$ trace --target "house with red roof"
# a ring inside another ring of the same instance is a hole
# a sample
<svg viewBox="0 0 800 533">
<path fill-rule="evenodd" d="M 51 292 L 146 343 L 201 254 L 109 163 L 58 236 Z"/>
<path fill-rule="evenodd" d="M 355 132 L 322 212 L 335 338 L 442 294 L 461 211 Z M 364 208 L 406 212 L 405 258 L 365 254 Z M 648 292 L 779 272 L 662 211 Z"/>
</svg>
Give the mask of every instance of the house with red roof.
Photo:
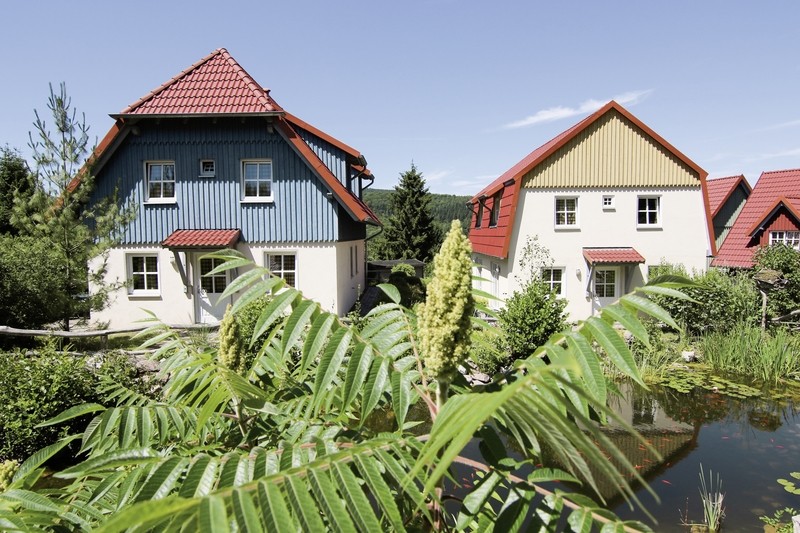
<svg viewBox="0 0 800 533">
<path fill-rule="evenodd" d="M 717 178 L 707 180 L 708 195 L 716 246 L 719 250 L 750 195 L 752 188 L 743 175 Z"/>
<path fill-rule="evenodd" d="M 690 271 L 705 271 L 709 257 L 716 253 L 705 171 L 618 103 L 612 101 L 533 151 L 487 186 L 471 199 L 472 218 L 469 235 L 484 290 L 502 299 L 519 290 L 531 275 L 522 263 L 526 246 L 533 239 L 548 251 L 553 261 L 532 274 L 538 275 L 569 302 L 566 309 L 571 319 L 585 318 L 647 280 L 649 267 L 666 262 L 683 265 Z"/>
<path fill-rule="evenodd" d="M 126 325 L 144 317 L 147 308 L 168 324 L 214 323 L 220 320 L 228 303 L 220 295 L 231 281 L 229 274 L 210 274 L 220 261 L 203 256 L 212 251 L 227 248 L 238 250 L 259 265 L 265 266 L 328 310 L 344 315 L 356 300 L 359 287 L 365 286 L 365 227 L 381 223 L 361 199 L 362 190 L 374 181 L 363 156 L 356 150 L 286 111 L 253 79 L 225 49 L 218 49 L 112 117 L 116 121 L 94 153 L 92 171 L 95 176 L 95 201 L 117 193 L 121 204 L 137 208 L 136 219 L 125 228 L 121 244 L 109 252 L 107 281 L 126 281 L 128 285 L 112 294 L 108 308 L 92 316 L 115 327 Z"/>
<path fill-rule="evenodd" d="M 763 172 L 753 188 L 749 197 L 713 261 L 711 266 L 734 268 L 749 268 L 753 266 L 753 255 L 758 248 L 782 242 L 800 250 L 800 169 L 773 171 Z"/>
</svg>

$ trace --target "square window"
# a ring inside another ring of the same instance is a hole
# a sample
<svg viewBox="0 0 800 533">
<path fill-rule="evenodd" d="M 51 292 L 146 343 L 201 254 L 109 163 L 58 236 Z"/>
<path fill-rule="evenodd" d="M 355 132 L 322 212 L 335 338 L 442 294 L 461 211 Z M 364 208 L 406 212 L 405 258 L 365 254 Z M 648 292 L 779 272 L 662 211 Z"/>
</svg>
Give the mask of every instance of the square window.
<svg viewBox="0 0 800 533">
<path fill-rule="evenodd" d="M 564 272 L 564 268 L 543 268 L 541 272 L 542 274 L 542 281 L 556 294 L 560 296 L 563 295 Z"/>
<path fill-rule="evenodd" d="M 272 275 L 282 278 L 288 286 L 296 287 L 296 277 L 297 273 L 296 262 L 296 255 L 292 253 L 265 253 L 265 265 L 270 271 Z"/>
<path fill-rule="evenodd" d="M 215 160 L 201 160 L 200 165 L 200 177 L 215 177 Z"/>
<path fill-rule="evenodd" d="M 227 272 L 221 272 L 211 275 L 208 274 L 224 263 L 224 260 L 216 258 L 209 258 L 205 257 L 200 259 L 200 281 L 201 287 L 206 293 L 215 294 L 221 294 L 226 289 L 228 281 L 228 276 Z"/>
<path fill-rule="evenodd" d="M 242 161 L 242 180 L 243 196 L 245 200 L 272 201 L 272 182 L 273 178 L 271 161 L 266 160 L 258 161 Z"/>
<path fill-rule="evenodd" d="M 556 198 L 555 203 L 555 227 L 577 227 L 578 223 L 577 217 L 578 213 L 578 197 L 567 197 L 565 198 Z"/>
<path fill-rule="evenodd" d="M 127 257 L 129 286 L 128 293 L 134 296 L 156 296 L 160 294 L 159 285 L 160 287 L 159 279 L 158 256 L 155 254 L 145 254 L 139 255 L 129 254 Z"/>
<path fill-rule="evenodd" d="M 615 208 L 614 196 L 612 195 L 603 195 L 602 198 L 602 206 L 603 210 L 614 210 Z"/>
<path fill-rule="evenodd" d="M 174 162 L 148 162 L 145 164 L 146 174 L 146 201 L 155 203 L 162 202 L 174 202 L 175 198 L 175 167 Z"/>
<path fill-rule="evenodd" d="M 660 214 L 660 196 L 638 196 L 637 215 L 637 226 L 649 226 L 656 227 L 660 226 L 661 221 Z"/>
<path fill-rule="evenodd" d="M 595 271 L 595 296 L 602 298 L 611 298 L 616 297 L 616 271 L 612 269 L 599 269 Z"/>
</svg>

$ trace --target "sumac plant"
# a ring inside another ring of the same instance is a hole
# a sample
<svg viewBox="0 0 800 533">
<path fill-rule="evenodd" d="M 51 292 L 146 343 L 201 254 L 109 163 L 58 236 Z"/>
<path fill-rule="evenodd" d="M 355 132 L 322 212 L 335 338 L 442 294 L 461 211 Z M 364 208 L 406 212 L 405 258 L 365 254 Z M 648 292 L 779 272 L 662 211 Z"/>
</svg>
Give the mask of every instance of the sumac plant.
<svg viewBox="0 0 800 533">
<path fill-rule="evenodd" d="M 642 383 L 632 357 L 613 324 L 618 323 L 647 343 L 647 333 L 639 318 L 643 313 L 672 324 L 670 317 L 646 296 L 655 291 L 681 296 L 673 284 L 642 287 L 571 331 L 557 334 L 489 386 L 471 387 L 449 366 L 435 377 L 426 367 L 418 334 L 422 317 L 399 305 L 399 293 L 391 286 L 382 287 L 393 301 L 373 308 L 358 331 L 233 251 L 212 254 L 225 262 L 212 273 L 237 269 L 240 274 L 227 288 L 224 297 L 238 295 L 230 311 L 234 314 L 265 293 L 274 295 L 259 317 L 251 339 L 266 337 L 250 367 L 241 373 L 221 364 L 214 350 L 196 348 L 161 323 L 150 328 L 145 346 L 157 346 L 165 384 L 157 401 L 122 389 L 115 405 L 88 404 L 68 410 L 48 423 L 93 414 L 86 429 L 32 455 L 21 465 L 0 498 L 0 530 L 193 531 L 258 531 L 521 530 L 630 531 L 649 530 L 642 522 L 624 522 L 584 495 L 545 489 L 545 482 L 568 479 L 596 489 L 600 479 L 619 486 L 629 500 L 638 505 L 625 478 L 642 479 L 603 431 L 601 422 L 613 416 L 606 406 L 608 388 L 599 359 L 605 357 L 630 379 Z M 80 441 L 79 462 L 52 475 L 60 480 L 57 488 L 37 489 L 45 460 L 71 441 Z M 455 465 L 473 472 L 469 486 L 451 476 Z M 457 287 L 444 282 L 455 290 L 428 291 L 445 298 L 468 298 Z M 438 309 L 471 309 L 468 303 L 426 302 Z M 473 441 L 481 455 L 465 458 L 462 450 Z M 437 269 L 436 276 L 449 276 L 453 258 Z M 437 396 L 442 379 L 449 379 L 449 394 Z M 479 320 L 471 319 L 471 328 L 489 327 Z M 544 448 L 553 462 L 542 466 Z"/>
</svg>

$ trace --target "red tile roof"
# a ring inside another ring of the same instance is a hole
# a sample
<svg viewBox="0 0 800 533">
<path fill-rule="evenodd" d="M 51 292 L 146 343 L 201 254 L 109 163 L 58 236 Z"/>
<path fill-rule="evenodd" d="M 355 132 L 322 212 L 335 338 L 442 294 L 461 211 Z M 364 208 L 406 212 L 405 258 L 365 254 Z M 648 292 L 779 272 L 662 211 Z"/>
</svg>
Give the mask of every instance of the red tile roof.
<svg viewBox="0 0 800 533">
<path fill-rule="evenodd" d="M 800 201 L 795 200 L 800 196 L 800 169 L 763 172 L 753 188 L 752 192 L 721 247 L 718 254 L 712 262 L 712 266 L 749 268 L 753 266 L 753 254 L 758 246 L 758 241 L 752 238 L 752 232 L 768 218 L 782 200 L 789 204 L 796 209 Z M 786 209 L 790 214 L 792 209 Z"/>
<path fill-rule="evenodd" d="M 173 231 L 160 245 L 169 248 L 231 248 L 239 241 L 241 234 L 240 229 L 210 230 L 184 229 Z"/>
<path fill-rule="evenodd" d="M 745 188 L 748 194 L 752 191 L 752 188 L 743 175 L 717 178 L 707 180 L 709 204 L 712 216 L 715 216 L 737 187 L 741 185 Z"/>
<path fill-rule="evenodd" d="M 254 81 L 250 76 L 232 57 L 224 48 L 220 48 L 193 65 L 122 111 L 120 115 L 199 115 L 240 114 L 271 114 L 283 112 L 282 108 L 270 97 L 269 92 Z"/>
<path fill-rule="evenodd" d="M 508 210 L 508 216 L 504 217 L 502 211 L 497 226 L 489 228 L 485 223 L 479 228 L 475 228 L 474 217 L 470 225 L 469 237 L 474 252 L 500 258 L 507 258 L 513 229 L 513 223 L 521 187 L 522 177 L 608 112 L 614 109 L 697 173 L 703 191 L 707 220 L 707 229 L 713 252 L 715 252 L 715 242 L 706 189 L 706 172 L 619 104 L 613 100 L 606 105 L 533 151 L 473 197 L 470 202 L 474 204 L 482 197 L 491 197 L 503 189 L 502 210 Z"/>
<path fill-rule="evenodd" d="M 624 247 L 622 248 L 583 248 L 583 255 L 589 265 L 600 264 L 616 264 L 645 263 L 644 257 L 632 247 Z"/>
</svg>

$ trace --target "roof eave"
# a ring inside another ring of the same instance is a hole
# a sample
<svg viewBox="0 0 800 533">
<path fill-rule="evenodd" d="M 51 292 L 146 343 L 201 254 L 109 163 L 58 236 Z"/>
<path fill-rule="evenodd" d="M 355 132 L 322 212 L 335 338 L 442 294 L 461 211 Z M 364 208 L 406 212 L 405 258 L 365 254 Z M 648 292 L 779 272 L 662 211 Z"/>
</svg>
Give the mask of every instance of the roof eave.
<svg viewBox="0 0 800 533">
<path fill-rule="evenodd" d="M 262 112 L 239 112 L 217 113 L 151 113 L 147 114 L 141 113 L 130 113 L 110 114 L 109 116 L 117 120 L 128 120 L 148 118 L 157 118 L 161 119 L 166 118 L 217 118 L 260 117 L 279 117 L 285 115 L 285 111 L 266 111 Z"/>
</svg>

